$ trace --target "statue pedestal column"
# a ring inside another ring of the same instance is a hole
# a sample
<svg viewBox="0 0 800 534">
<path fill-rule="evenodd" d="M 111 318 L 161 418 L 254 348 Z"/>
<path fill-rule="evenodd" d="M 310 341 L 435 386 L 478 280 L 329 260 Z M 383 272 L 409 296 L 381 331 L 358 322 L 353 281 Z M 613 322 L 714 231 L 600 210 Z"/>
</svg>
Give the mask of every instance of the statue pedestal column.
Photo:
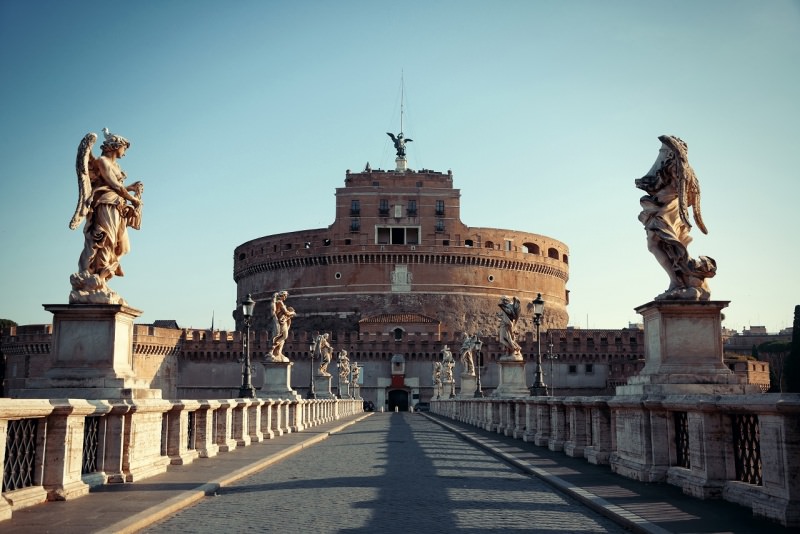
<svg viewBox="0 0 800 534">
<path fill-rule="evenodd" d="M 301 399 L 300 395 L 296 391 L 291 388 L 291 372 L 292 362 L 267 362 L 262 364 L 264 368 L 264 383 L 258 397 L 266 398 L 281 399 Z"/>
<path fill-rule="evenodd" d="M 133 399 L 161 399 L 161 389 L 150 389 L 150 381 L 136 377 L 133 368 L 133 322 L 143 312 L 120 304 L 50 304 L 43 307 L 54 315 L 51 355 L 51 367 L 43 376 L 27 379 L 25 389 L 14 392 L 14 397 L 33 398 Z"/>
<path fill-rule="evenodd" d="M 349 381 L 340 381 L 339 386 L 339 398 L 344 399 L 351 399 L 350 392 Z"/>
<path fill-rule="evenodd" d="M 650 302 L 635 309 L 644 318 L 645 366 L 639 374 L 628 379 L 627 385 L 617 387 L 616 395 L 685 394 L 743 394 L 760 392 L 757 386 L 749 386 L 724 365 L 721 326 L 721 310 L 728 305 L 729 301 L 691 301 L 666 300 Z"/>
<path fill-rule="evenodd" d="M 530 395 L 529 389 L 526 385 L 525 372 L 525 360 L 511 360 L 513 359 L 504 360 L 500 359 L 497 363 L 499 367 L 499 382 L 498 386 L 492 395 L 493 397 L 504 398 L 526 397 Z"/>
<path fill-rule="evenodd" d="M 467 398 L 471 399 L 474 398 L 475 391 L 477 390 L 477 381 L 475 375 L 465 374 L 461 374 L 461 386 L 458 395 L 459 398 Z"/>
<path fill-rule="evenodd" d="M 330 374 L 326 375 L 315 374 L 314 381 L 316 397 L 322 399 L 329 399 L 334 398 L 331 389 L 331 382 L 332 378 Z"/>
</svg>

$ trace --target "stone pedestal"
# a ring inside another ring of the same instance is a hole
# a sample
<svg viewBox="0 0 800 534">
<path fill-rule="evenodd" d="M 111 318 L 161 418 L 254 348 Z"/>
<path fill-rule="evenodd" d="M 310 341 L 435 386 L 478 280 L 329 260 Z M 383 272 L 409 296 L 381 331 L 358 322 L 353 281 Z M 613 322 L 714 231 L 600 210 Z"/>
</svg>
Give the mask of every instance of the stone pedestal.
<svg viewBox="0 0 800 534">
<path fill-rule="evenodd" d="M 360 395 L 360 385 L 356 383 L 355 382 L 352 389 L 353 393 L 353 397 L 352 398 L 356 400 L 362 400 L 362 398 Z"/>
<path fill-rule="evenodd" d="M 474 398 L 475 391 L 477 390 L 477 381 L 475 375 L 465 374 L 461 374 L 461 386 L 458 395 L 459 398 L 466 398 L 470 399 Z"/>
<path fill-rule="evenodd" d="M 526 385 L 525 370 L 525 362 L 521 360 L 499 360 L 497 363 L 499 367 L 499 385 L 491 396 L 502 398 L 512 398 L 525 397 L 529 396 L 529 391 Z"/>
<path fill-rule="evenodd" d="M 43 376 L 27 379 L 25 389 L 14 392 L 14 396 L 28 398 L 130 399 L 161 398 L 161 389 L 150 389 L 149 381 L 136 378 L 133 368 L 133 322 L 143 312 L 123 305 L 95 304 L 74 304 L 60 305 L 52 304 L 43 306 L 54 315 L 51 355 L 51 367 Z"/>
<path fill-rule="evenodd" d="M 440 394 L 440 398 L 444 399 L 453 398 L 455 397 L 455 385 L 454 381 L 444 381 L 443 379 Z"/>
<path fill-rule="evenodd" d="M 408 167 L 407 166 L 407 161 L 405 157 L 400 156 L 395 159 L 396 167 L 396 172 L 403 172 L 407 171 Z"/>
<path fill-rule="evenodd" d="M 283 399 L 299 399 L 301 398 L 297 391 L 291 388 L 291 372 L 292 362 L 268 362 L 262 364 L 264 368 L 264 384 L 258 396 L 264 398 Z"/>
<path fill-rule="evenodd" d="M 315 393 L 317 398 L 322 399 L 330 399 L 334 398 L 331 389 L 331 382 L 332 378 L 331 375 L 322 375 L 316 374 L 314 377 Z"/>
<path fill-rule="evenodd" d="M 721 323 L 721 310 L 729 305 L 729 301 L 653 301 L 635 309 L 644 319 L 645 366 L 639 375 L 629 378 L 627 385 L 617 387 L 616 395 L 719 394 L 737 394 L 758 393 L 758 387 L 746 384 L 724 365 L 723 358 Z"/>
<path fill-rule="evenodd" d="M 344 399 L 348 399 L 352 398 L 350 394 L 350 387 L 349 381 L 340 381 L 339 388 L 339 398 Z"/>
</svg>

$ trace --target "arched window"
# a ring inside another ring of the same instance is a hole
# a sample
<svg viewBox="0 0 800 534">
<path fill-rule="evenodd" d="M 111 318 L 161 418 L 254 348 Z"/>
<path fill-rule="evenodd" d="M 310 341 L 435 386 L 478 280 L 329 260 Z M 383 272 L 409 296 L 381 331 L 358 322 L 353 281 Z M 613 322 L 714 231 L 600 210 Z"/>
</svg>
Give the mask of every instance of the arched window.
<svg viewBox="0 0 800 534">
<path fill-rule="evenodd" d="M 525 243 L 521 246 L 523 246 L 523 252 L 538 255 L 540 255 L 540 248 L 537 244 L 531 243 Z"/>
<path fill-rule="evenodd" d="M 393 330 L 394 338 L 396 341 L 402 340 L 403 336 L 403 329 L 399 327 L 398 327 Z"/>
<path fill-rule="evenodd" d="M 554 248 L 549 248 L 548 251 L 548 257 L 551 258 L 558 260 L 559 259 L 559 255 L 558 251 Z"/>
<path fill-rule="evenodd" d="M 484 243 L 484 247 L 488 249 L 494 249 L 494 243 L 491 241 L 487 241 Z"/>
<path fill-rule="evenodd" d="M 567 255 L 565 254 L 563 254 L 562 257 L 562 261 L 567 264 L 569 263 L 569 259 Z"/>
</svg>

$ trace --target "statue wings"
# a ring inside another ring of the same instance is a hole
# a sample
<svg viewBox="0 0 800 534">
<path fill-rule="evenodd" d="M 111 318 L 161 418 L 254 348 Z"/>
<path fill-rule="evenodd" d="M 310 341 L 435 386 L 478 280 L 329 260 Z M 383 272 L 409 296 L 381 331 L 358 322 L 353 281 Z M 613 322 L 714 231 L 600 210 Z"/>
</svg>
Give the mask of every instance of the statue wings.
<svg viewBox="0 0 800 534">
<path fill-rule="evenodd" d="M 675 178 L 677 182 L 680 219 L 691 229 L 692 225 L 689 220 L 689 208 L 693 208 L 694 219 L 698 227 L 704 234 L 708 232 L 703 220 L 700 205 L 700 192 L 699 183 L 695 174 L 688 161 L 688 145 L 680 138 L 668 135 L 661 135 L 658 139 L 670 147 L 677 161 Z"/>
<path fill-rule="evenodd" d="M 97 139 L 97 135 L 93 133 L 89 133 L 84 136 L 79 146 L 76 159 L 76 170 L 78 182 L 78 200 L 75 212 L 69 224 L 69 228 L 73 230 L 77 228 L 90 210 L 92 189 L 89 171 L 89 167 L 94 159 L 92 152 L 92 148 Z"/>
</svg>

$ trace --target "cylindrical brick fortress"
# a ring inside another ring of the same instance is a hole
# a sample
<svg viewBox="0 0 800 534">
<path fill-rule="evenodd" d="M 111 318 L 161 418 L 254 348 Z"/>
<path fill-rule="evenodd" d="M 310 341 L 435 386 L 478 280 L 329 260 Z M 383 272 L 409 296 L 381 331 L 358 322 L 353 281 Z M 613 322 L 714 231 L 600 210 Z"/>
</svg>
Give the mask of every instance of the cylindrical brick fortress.
<svg viewBox="0 0 800 534">
<path fill-rule="evenodd" d="M 270 300 L 275 291 L 288 290 L 287 304 L 298 312 L 291 329 L 298 331 L 357 331 L 361 320 L 381 315 L 417 314 L 437 320 L 441 332 L 496 332 L 498 303 L 503 295 L 518 297 L 522 304 L 518 330 L 533 330 L 530 303 L 540 292 L 547 303 L 543 328 L 566 328 L 568 321 L 568 246 L 548 236 L 514 230 L 465 226 L 460 219 L 460 190 L 452 188 L 452 175 L 428 170 L 380 171 L 368 169 L 361 173 L 347 173 L 345 187 L 336 189 L 336 219 L 330 227 L 264 236 L 238 246 L 234 253 L 234 277 L 239 301 L 249 293 L 257 302 L 254 328 L 266 328 Z M 385 326 L 405 330 L 403 324 Z M 238 329 L 241 317 L 235 312 Z"/>
</svg>

